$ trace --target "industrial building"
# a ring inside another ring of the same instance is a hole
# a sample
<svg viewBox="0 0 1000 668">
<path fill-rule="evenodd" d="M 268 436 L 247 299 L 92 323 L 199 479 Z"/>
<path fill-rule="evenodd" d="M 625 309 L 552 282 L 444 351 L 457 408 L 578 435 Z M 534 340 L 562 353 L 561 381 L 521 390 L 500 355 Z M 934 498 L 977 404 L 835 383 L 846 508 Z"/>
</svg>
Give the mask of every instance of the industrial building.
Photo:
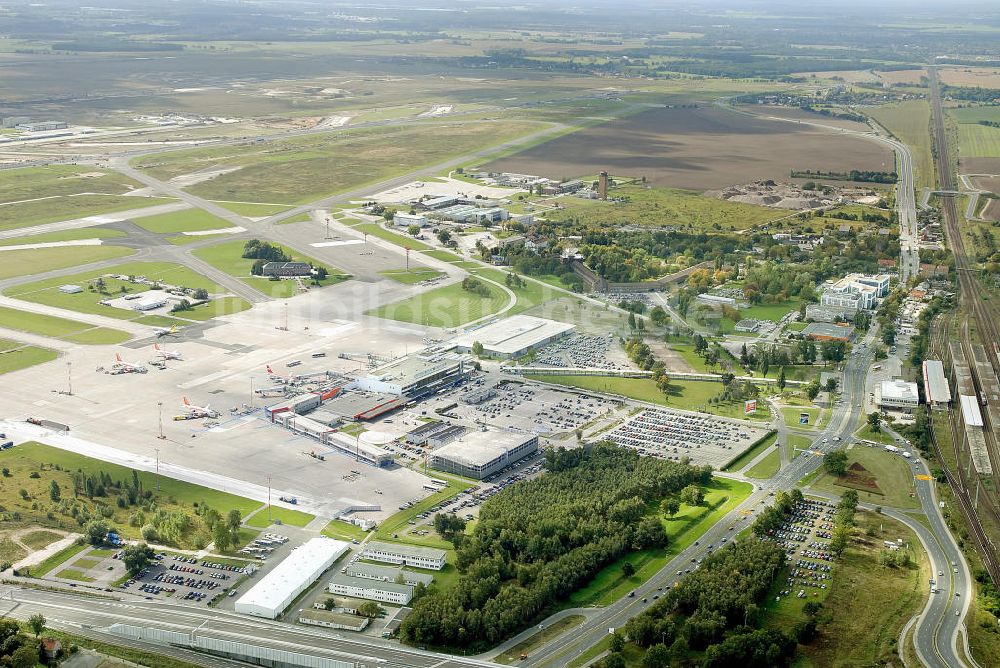
<svg viewBox="0 0 1000 668">
<path fill-rule="evenodd" d="M 413 597 L 413 585 L 391 581 L 385 581 L 351 576 L 341 573 L 333 576 L 328 585 L 328 591 L 334 594 L 390 603 L 398 605 L 407 605 Z"/>
<path fill-rule="evenodd" d="M 412 399 L 432 394 L 455 384 L 467 378 L 471 370 L 460 357 L 443 353 L 429 353 L 412 355 L 395 360 L 375 369 L 365 376 L 356 380 L 356 388 L 366 391 L 407 396 Z"/>
<path fill-rule="evenodd" d="M 145 295 L 133 302 L 132 306 L 133 310 L 140 311 L 148 311 L 163 307 L 167 305 L 167 297 L 160 295 Z"/>
<path fill-rule="evenodd" d="M 876 400 L 880 408 L 887 409 L 899 410 L 905 413 L 911 413 L 919 404 L 918 389 L 916 383 L 906 381 L 898 379 L 881 382 L 878 386 Z"/>
<path fill-rule="evenodd" d="M 300 612 L 298 621 L 303 624 L 311 625 L 340 630 L 347 630 L 359 632 L 363 630 L 369 625 L 370 621 L 368 617 L 316 609 L 305 609 Z"/>
<path fill-rule="evenodd" d="M 943 363 L 939 360 L 924 360 L 923 365 L 923 378 L 925 398 L 927 404 L 933 409 L 946 409 L 951 405 L 952 397 L 949 382 L 944 373 Z"/>
<path fill-rule="evenodd" d="M 853 326 L 840 325 L 825 323 L 809 323 L 802 332 L 803 338 L 812 338 L 820 341 L 824 340 L 849 341 L 853 333 Z"/>
<path fill-rule="evenodd" d="M 852 322 L 857 313 L 858 309 L 853 306 L 835 306 L 819 304 L 807 304 L 805 313 L 806 319 L 818 322 L 835 323 Z"/>
<path fill-rule="evenodd" d="M 469 204 L 456 204 L 437 209 L 433 212 L 434 216 L 459 223 L 481 224 L 486 223 L 498 223 L 507 220 L 509 215 L 505 209 L 498 207 L 482 208 Z"/>
<path fill-rule="evenodd" d="M 300 277 L 311 276 L 313 269 L 309 263 L 304 262 L 268 262 L 261 267 L 262 276 L 293 277 Z"/>
<path fill-rule="evenodd" d="M 461 352 L 471 352 L 476 342 L 482 344 L 484 356 L 505 359 L 519 358 L 535 350 L 564 337 L 576 330 L 574 325 L 526 315 L 516 315 L 465 333 L 455 340 L 455 349 Z"/>
<path fill-rule="evenodd" d="M 342 556 L 350 548 L 348 543 L 324 537 L 317 537 L 309 540 L 295 550 L 237 600 L 235 604 L 235 612 L 271 619 L 277 618 L 295 598 L 312 584 Z"/>
<path fill-rule="evenodd" d="M 441 570 L 446 562 L 446 552 L 440 549 L 400 544 L 371 541 L 366 543 L 361 554 L 362 558 L 374 561 L 434 570 Z"/>
<path fill-rule="evenodd" d="M 430 457 L 430 466 L 436 469 L 480 480 L 538 450 L 538 434 L 530 433 L 492 430 L 490 431 L 474 431 L 434 451 Z"/>
<path fill-rule="evenodd" d="M 78 294 L 83 292 L 83 288 L 81 286 L 72 284 L 67 284 L 59 287 L 59 291 L 65 294 Z"/>
</svg>

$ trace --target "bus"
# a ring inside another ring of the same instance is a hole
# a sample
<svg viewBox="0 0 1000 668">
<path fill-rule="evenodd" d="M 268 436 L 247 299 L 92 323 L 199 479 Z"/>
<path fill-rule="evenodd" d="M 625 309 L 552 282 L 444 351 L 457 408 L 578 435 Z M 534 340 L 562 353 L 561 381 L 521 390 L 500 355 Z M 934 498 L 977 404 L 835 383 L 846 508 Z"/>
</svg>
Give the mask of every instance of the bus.
<svg viewBox="0 0 1000 668">
<path fill-rule="evenodd" d="M 446 481 L 440 479 L 430 478 L 430 483 L 436 485 L 444 487 L 448 485 L 447 481 Z"/>
</svg>

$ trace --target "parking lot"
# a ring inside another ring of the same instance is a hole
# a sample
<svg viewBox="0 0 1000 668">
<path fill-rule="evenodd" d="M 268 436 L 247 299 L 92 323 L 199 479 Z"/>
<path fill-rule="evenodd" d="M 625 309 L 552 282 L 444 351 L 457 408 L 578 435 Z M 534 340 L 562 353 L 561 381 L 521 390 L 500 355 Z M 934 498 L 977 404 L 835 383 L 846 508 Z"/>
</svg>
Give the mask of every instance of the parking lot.
<svg viewBox="0 0 1000 668">
<path fill-rule="evenodd" d="M 211 560 L 163 552 L 155 555 L 155 561 L 136 576 L 120 584 L 119 589 L 125 592 L 143 596 L 153 600 L 168 599 L 172 602 L 182 602 L 192 604 L 207 604 L 215 599 L 236 595 L 236 585 L 257 568 L 251 565 L 244 566 L 227 559 L 224 564 L 216 558 Z M 111 559 L 120 560 L 121 552 L 116 552 Z"/>
<path fill-rule="evenodd" d="M 797 504 L 788 518 L 770 537 L 785 547 L 788 558 L 789 573 L 785 586 L 777 595 L 777 601 L 782 597 L 793 596 L 800 598 L 812 597 L 827 589 L 833 569 L 833 557 L 829 550 L 836 510 L 835 504 L 826 501 L 806 499 Z"/>
<path fill-rule="evenodd" d="M 699 464 L 709 464 L 717 468 L 721 468 L 766 435 L 767 431 L 741 422 L 714 417 L 677 412 L 660 409 L 644 409 L 627 422 L 619 426 L 607 434 L 608 439 L 620 445 L 636 449 L 640 454 L 674 460 L 686 457 Z"/>
<path fill-rule="evenodd" d="M 633 369 L 613 334 L 602 336 L 591 336 L 580 334 L 575 334 L 548 345 L 536 353 L 533 365 L 563 368 L 585 368 L 615 370 Z"/>
</svg>

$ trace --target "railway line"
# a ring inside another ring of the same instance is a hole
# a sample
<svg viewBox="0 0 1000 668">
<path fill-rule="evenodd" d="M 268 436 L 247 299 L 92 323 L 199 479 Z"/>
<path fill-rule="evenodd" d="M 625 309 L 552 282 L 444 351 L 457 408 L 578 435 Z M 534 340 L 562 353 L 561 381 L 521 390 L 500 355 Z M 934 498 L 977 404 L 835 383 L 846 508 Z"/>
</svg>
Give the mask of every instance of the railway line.
<svg viewBox="0 0 1000 668">
<path fill-rule="evenodd" d="M 953 196 L 941 195 L 941 204 L 946 236 L 954 256 L 960 295 L 960 303 L 969 309 L 979 339 L 989 346 L 982 355 L 977 355 L 973 345 L 968 320 L 964 321 L 961 331 L 961 346 L 980 400 L 986 410 L 982 411 L 986 449 L 994 471 L 1000 471 L 1000 448 L 997 441 L 997 429 L 1000 425 L 996 405 L 990 405 L 988 396 L 1000 377 L 1000 351 L 997 347 L 998 338 L 997 321 L 1000 316 L 991 299 L 983 296 L 981 286 L 976 279 L 974 267 L 970 266 L 960 227 L 957 206 Z M 984 530 L 971 495 L 973 491 L 959 465 L 956 472 L 944 470 L 979 547 L 985 566 L 994 582 L 1000 585 L 1000 566 L 991 540 Z M 928 67 L 928 74 L 934 144 L 936 148 L 935 159 L 940 191 L 953 191 L 955 183 L 946 132 L 936 67 Z M 1000 519 L 993 501 L 988 498 L 985 509 L 996 519 Z M 952 422 L 953 438 L 959 438 L 954 422 Z"/>
</svg>

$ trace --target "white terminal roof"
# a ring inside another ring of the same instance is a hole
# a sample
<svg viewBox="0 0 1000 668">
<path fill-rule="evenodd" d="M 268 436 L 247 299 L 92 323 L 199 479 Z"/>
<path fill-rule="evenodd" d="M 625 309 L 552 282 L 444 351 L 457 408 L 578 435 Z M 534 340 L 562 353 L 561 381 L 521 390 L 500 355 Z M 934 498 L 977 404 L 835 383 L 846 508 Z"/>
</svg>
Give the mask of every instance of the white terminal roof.
<svg viewBox="0 0 1000 668">
<path fill-rule="evenodd" d="M 297 594 L 314 581 L 342 555 L 350 548 L 349 543 L 324 537 L 311 538 L 292 552 L 236 601 L 237 611 L 241 608 L 253 608 L 270 610 L 279 614 Z"/>
<path fill-rule="evenodd" d="M 880 386 L 881 395 L 883 399 L 913 401 L 918 401 L 918 392 L 916 383 L 909 382 L 897 379 L 898 380 L 883 381 Z"/>
<path fill-rule="evenodd" d="M 960 395 L 959 397 L 963 414 L 963 421 L 966 427 L 983 427 L 984 425 L 979 405 L 975 396 L 965 395 Z"/>
<path fill-rule="evenodd" d="M 477 341 L 481 343 L 486 351 L 504 354 L 512 354 L 546 341 L 554 337 L 575 330 L 574 325 L 526 315 L 517 315 L 466 333 L 459 337 L 456 342 L 460 347 L 469 348 Z"/>
<path fill-rule="evenodd" d="M 938 360 L 925 360 L 923 363 L 923 374 L 926 398 L 930 402 L 950 402 L 951 398 L 951 392 L 950 385 L 944 373 L 942 361 Z"/>
<path fill-rule="evenodd" d="M 523 433 L 492 430 L 490 431 L 471 431 L 459 439 L 445 445 L 432 452 L 432 456 L 446 457 L 449 461 L 468 466 L 482 466 L 500 457 L 517 447 L 536 437 L 535 433 Z"/>
</svg>

